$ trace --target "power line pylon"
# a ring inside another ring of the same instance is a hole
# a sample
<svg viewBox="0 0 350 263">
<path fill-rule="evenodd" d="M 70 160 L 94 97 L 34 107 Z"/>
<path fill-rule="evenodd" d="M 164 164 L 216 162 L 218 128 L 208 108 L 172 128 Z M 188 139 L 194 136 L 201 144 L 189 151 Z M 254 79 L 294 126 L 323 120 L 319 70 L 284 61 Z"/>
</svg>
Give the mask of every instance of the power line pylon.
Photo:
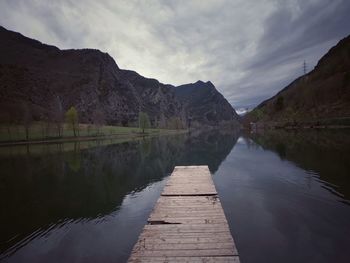
<svg viewBox="0 0 350 263">
<path fill-rule="evenodd" d="M 305 60 L 304 60 L 303 64 L 303 68 L 304 76 L 307 72 L 307 65 Z"/>
</svg>

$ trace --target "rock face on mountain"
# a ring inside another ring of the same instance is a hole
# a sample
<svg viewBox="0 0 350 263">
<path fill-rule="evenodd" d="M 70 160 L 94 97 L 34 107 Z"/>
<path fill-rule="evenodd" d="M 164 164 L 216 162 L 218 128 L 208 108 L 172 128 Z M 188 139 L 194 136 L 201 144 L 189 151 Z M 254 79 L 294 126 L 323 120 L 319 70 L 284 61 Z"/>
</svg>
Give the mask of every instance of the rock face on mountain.
<svg viewBox="0 0 350 263">
<path fill-rule="evenodd" d="M 89 49 L 75 50 L 61 50 L 54 46 L 46 45 L 15 32 L 9 31 L 0 26 L 0 118 L 2 122 L 15 121 L 22 118 L 23 114 L 30 114 L 34 120 L 51 120 L 57 116 L 57 111 L 65 112 L 69 107 L 73 106 L 78 110 L 80 122 L 91 122 L 95 111 L 102 112 L 107 123 L 114 124 L 132 125 L 136 123 L 139 111 L 147 112 L 154 126 L 165 126 L 173 118 L 180 119 L 183 124 L 187 125 L 188 117 L 192 116 L 200 125 L 211 125 L 219 123 L 223 120 L 234 120 L 236 115 L 233 109 L 211 83 L 189 84 L 189 87 L 194 84 L 199 95 L 194 99 L 194 90 L 187 94 L 186 84 L 183 88 L 163 84 L 156 80 L 146 78 L 133 71 L 120 69 L 111 56 L 98 50 Z M 226 103 L 225 107 L 219 105 L 222 101 Z"/>
<path fill-rule="evenodd" d="M 156 80 L 145 78 L 132 71 L 119 69 L 112 57 L 98 50 L 87 49 L 77 50 L 61 50 L 53 46 L 46 45 L 32 39 L 27 38 L 18 33 L 13 32 L 0 27 L 0 98 L 2 117 L 6 119 L 6 113 L 13 119 L 22 114 L 20 105 L 24 102 L 27 104 L 26 111 L 30 110 L 33 115 L 34 119 L 50 118 L 51 113 L 61 107 L 63 111 L 74 105 L 79 113 L 80 121 L 89 122 L 94 111 L 98 110 L 103 112 L 108 123 L 113 124 L 136 122 L 139 111 L 146 111 L 150 116 L 152 121 L 159 119 L 161 114 L 168 118 L 179 115 L 181 110 L 181 104 L 175 99 L 175 95 L 172 89 Z"/>
<path fill-rule="evenodd" d="M 238 122 L 239 118 L 235 111 L 225 98 L 217 91 L 215 87 L 210 81 L 206 82 L 201 81 L 197 81 L 196 83 L 187 84 L 176 87 L 174 89 L 176 96 L 183 106 L 188 118 L 191 119 L 192 125 L 197 125 L 204 123 L 210 126 L 221 125 L 227 123 Z"/>
<path fill-rule="evenodd" d="M 271 98 L 263 102 L 250 113 L 245 116 L 245 122 L 253 121 L 268 122 L 276 122 L 295 125 L 306 123 L 316 123 L 320 125 L 350 125 L 350 35 L 339 42 L 337 45 L 330 49 L 328 53 L 320 59 L 316 67 L 309 73 L 295 80 L 289 85 Z"/>
</svg>

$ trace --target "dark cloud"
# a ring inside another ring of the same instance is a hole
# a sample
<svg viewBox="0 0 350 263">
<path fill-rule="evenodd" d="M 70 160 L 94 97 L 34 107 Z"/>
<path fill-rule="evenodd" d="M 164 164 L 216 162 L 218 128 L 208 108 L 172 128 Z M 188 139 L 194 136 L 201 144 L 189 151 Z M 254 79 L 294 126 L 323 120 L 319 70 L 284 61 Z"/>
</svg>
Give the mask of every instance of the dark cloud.
<svg viewBox="0 0 350 263">
<path fill-rule="evenodd" d="M 330 41 L 338 41 L 345 36 L 350 33 L 350 2 L 346 0 L 340 1 L 330 1 L 322 0 L 311 4 L 306 1 L 298 1 L 297 5 L 300 9 L 300 13 L 293 17 L 292 11 L 283 5 L 267 18 L 264 25 L 265 31 L 263 36 L 260 40 L 258 46 L 257 55 L 253 62 L 248 68 L 253 70 L 264 65 L 272 66 L 287 62 L 290 58 L 300 57 L 299 53 L 308 49 Z"/>
<path fill-rule="evenodd" d="M 272 14 L 268 16 L 263 25 L 264 29 L 264 33 L 258 42 L 256 53 L 254 57 L 245 62 L 244 69 L 247 73 L 247 77 L 240 80 L 242 95 L 235 99 L 237 105 L 250 101 L 255 105 L 274 94 L 288 84 L 294 79 L 302 74 L 302 64 L 305 59 L 310 71 L 315 66 L 319 58 L 341 39 L 350 33 L 350 2 L 345 0 L 333 1 L 320 0 L 322 1 L 294 1 L 294 8 L 284 4 L 279 6 Z M 254 96 L 253 90 L 258 90 Z"/>
<path fill-rule="evenodd" d="M 81 1 L 63 0 L 59 1 L 3 0 L 0 4 L 0 25 L 61 48 L 97 48 L 107 52 L 113 56 L 120 67 L 132 69 L 146 76 L 156 78 L 165 83 L 179 84 L 194 82 L 199 79 L 212 81 L 234 107 L 243 109 L 255 106 L 263 100 L 273 95 L 302 73 L 302 64 L 305 59 L 310 70 L 314 67 L 318 59 L 342 38 L 350 33 L 350 0 L 286 0 L 282 1 L 272 0 L 250 1 L 243 0 L 183 1 L 139 1 L 135 0 L 123 1 L 106 0 L 102 1 L 89 0 Z"/>
</svg>

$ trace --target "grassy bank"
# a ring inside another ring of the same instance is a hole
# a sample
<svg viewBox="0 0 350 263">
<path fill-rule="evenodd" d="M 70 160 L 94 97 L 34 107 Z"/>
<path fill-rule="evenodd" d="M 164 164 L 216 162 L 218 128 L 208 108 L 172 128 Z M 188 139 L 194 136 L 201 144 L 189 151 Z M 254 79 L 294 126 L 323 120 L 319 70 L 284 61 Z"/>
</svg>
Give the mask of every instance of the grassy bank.
<svg viewBox="0 0 350 263">
<path fill-rule="evenodd" d="M 26 130 L 24 126 L 20 125 L 10 125 L 0 124 L 0 144 L 10 144 L 33 143 L 58 142 L 71 141 L 82 141 L 109 138 L 116 138 L 130 139 L 142 136 L 153 136 L 186 132 L 183 130 L 155 129 L 156 128 L 146 129 L 144 134 L 142 134 L 140 129 L 136 127 L 105 126 L 98 128 L 85 124 L 79 124 L 79 131 L 77 136 L 74 136 L 73 130 L 66 125 L 63 125 L 61 134 L 59 137 L 58 129 L 52 125 L 51 126 L 44 123 L 37 122 L 30 126 L 28 130 L 28 140 L 26 140 Z"/>
</svg>

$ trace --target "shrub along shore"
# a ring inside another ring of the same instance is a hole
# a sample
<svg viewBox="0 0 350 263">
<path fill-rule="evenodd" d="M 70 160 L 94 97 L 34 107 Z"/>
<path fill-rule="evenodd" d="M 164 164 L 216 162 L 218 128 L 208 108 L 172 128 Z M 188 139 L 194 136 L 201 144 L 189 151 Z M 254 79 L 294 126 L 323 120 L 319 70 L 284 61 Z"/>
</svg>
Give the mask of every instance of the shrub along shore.
<svg viewBox="0 0 350 263">
<path fill-rule="evenodd" d="M 187 130 L 181 129 L 174 130 L 170 129 L 149 128 L 141 129 L 138 127 L 132 127 L 112 126 L 106 125 L 100 126 L 96 126 L 88 124 L 78 124 L 74 131 L 69 124 L 64 124 L 58 129 L 55 125 L 42 122 L 34 122 L 30 127 L 26 127 L 23 125 L 12 125 L 0 124 L 0 145 L 12 145 L 21 144 L 65 142 L 70 141 L 80 141 L 93 140 L 106 139 L 118 137 L 118 138 L 131 139 L 138 137 L 153 136 L 171 134 L 183 133 Z"/>
</svg>

